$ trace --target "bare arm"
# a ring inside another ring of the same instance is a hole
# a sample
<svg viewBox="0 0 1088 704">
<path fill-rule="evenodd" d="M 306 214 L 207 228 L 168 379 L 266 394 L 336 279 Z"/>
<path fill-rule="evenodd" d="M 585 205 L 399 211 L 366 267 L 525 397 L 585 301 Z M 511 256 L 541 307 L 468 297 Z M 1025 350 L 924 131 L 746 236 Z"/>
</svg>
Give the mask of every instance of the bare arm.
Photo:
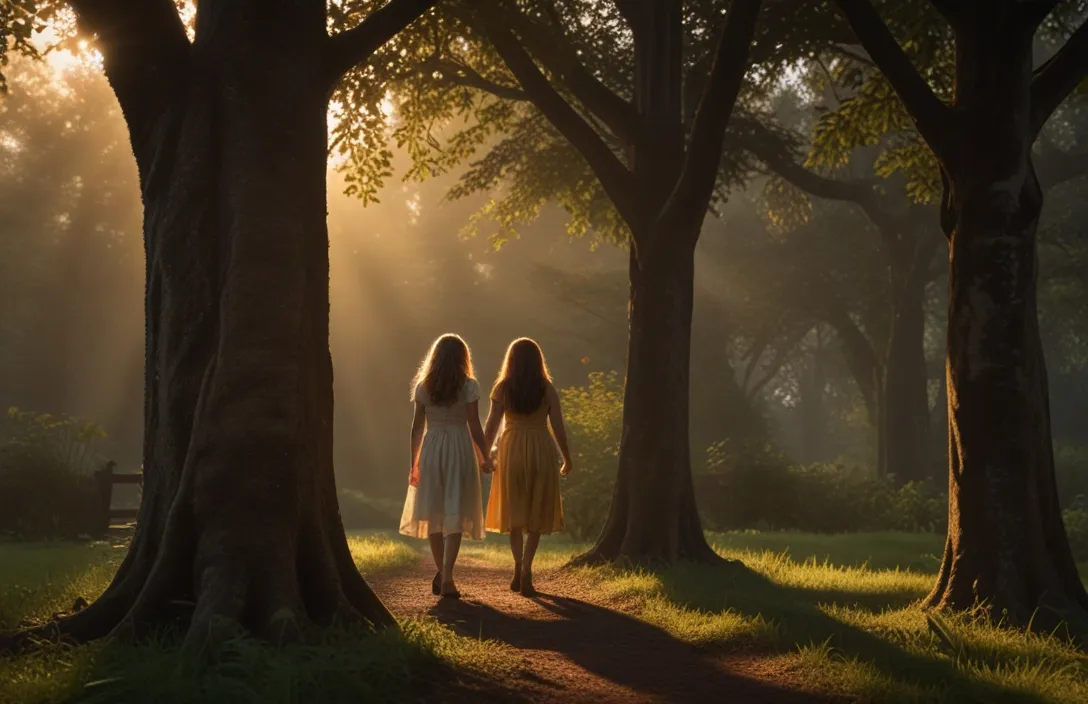
<svg viewBox="0 0 1088 704">
<path fill-rule="evenodd" d="M 414 487 L 418 482 L 418 463 L 420 451 L 425 429 L 426 417 L 424 404 L 416 402 L 411 433 L 410 468 L 409 481 Z"/>
<path fill-rule="evenodd" d="M 549 405 L 548 415 L 554 437 L 559 447 L 564 462 L 561 472 L 564 476 L 572 470 L 573 464 L 569 447 L 558 393 L 550 383 L 546 392 L 546 399 Z"/>
<path fill-rule="evenodd" d="M 472 401 L 466 405 L 468 427 L 477 452 L 478 459 L 486 472 L 490 472 L 490 457 L 485 439 L 485 435 L 480 421 L 479 414 L 478 401 Z"/>
<path fill-rule="evenodd" d="M 485 444 L 489 450 L 493 447 L 501 427 L 504 415 L 504 405 L 500 399 L 492 399 L 488 416 L 485 427 Z"/>
</svg>

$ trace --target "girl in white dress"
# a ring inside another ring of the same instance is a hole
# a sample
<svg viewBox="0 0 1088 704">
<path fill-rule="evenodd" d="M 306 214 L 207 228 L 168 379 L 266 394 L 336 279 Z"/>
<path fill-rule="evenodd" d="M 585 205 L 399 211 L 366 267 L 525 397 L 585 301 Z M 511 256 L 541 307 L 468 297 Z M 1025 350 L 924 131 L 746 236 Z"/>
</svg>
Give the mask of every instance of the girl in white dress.
<svg viewBox="0 0 1088 704">
<path fill-rule="evenodd" d="M 484 452 L 485 442 L 478 409 L 479 385 L 475 378 L 468 345 L 458 335 L 446 334 L 435 341 L 414 380 L 412 397 L 415 407 L 411 436 L 411 463 L 408 494 L 402 514 L 400 532 L 411 537 L 428 538 L 438 572 L 432 583 L 432 593 L 457 599 L 460 595 L 453 580 L 453 570 L 463 533 L 476 540 L 484 539 L 484 523 L 479 472 L 492 472 L 489 453 Z"/>
</svg>

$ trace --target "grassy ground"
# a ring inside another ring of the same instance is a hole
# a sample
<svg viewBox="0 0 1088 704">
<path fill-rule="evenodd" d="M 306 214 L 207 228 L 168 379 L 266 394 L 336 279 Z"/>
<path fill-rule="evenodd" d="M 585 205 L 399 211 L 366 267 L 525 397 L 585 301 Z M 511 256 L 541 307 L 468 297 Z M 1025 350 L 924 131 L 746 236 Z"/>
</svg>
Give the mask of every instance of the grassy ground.
<svg viewBox="0 0 1088 704">
<path fill-rule="evenodd" d="M 825 536 L 801 534 L 737 533 L 709 536 L 722 555 L 742 561 L 746 568 L 711 568 L 687 565 L 652 573 L 605 568 L 579 570 L 577 578 L 594 582 L 617 608 L 632 613 L 681 639 L 706 648 L 799 654 L 796 675 L 822 689 L 853 696 L 868 702 L 1088 702 L 1088 656 L 1057 638 L 1011 632 L 962 619 L 928 618 L 916 605 L 932 586 L 942 541 L 939 536 L 900 534 Z M 585 546 L 559 540 L 544 541 L 540 556 L 541 566 L 562 564 Z M 496 541 L 468 546 L 466 555 L 507 565 L 511 561 L 503 544 Z"/>
<path fill-rule="evenodd" d="M 17 657 L 0 657 L 0 703 L 78 702 L 120 704 L 131 702 L 181 703 L 202 702 L 361 702 L 403 701 L 408 691 L 425 691 L 431 681 L 441 681 L 446 688 L 452 671 L 468 693 L 479 684 L 490 690 L 512 662 L 503 646 L 460 637 L 431 619 L 405 623 L 401 633 L 375 636 L 360 631 L 341 630 L 316 634 L 305 643 L 274 650 L 247 638 L 231 638 L 200 658 L 211 665 L 201 668 L 181 654 L 176 638 L 167 632 L 140 647 L 94 644 L 79 647 L 51 646 L 33 654 Z M 104 543 L 80 544 L 0 544 L 0 631 L 15 628 L 25 619 L 46 618 L 57 611 L 69 609 L 77 596 L 92 599 L 106 588 L 123 555 L 123 548 Z M 352 551 L 361 572 L 369 577 L 419 562 L 417 551 L 403 542 L 374 536 L 351 538 Z"/>
<path fill-rule="evenodd" d="M 932 584 L 942 540 L 935 536 L 894 534 L 836 536 L 760 533 L 712 534 L 711 540 L 722 555 L 741 560 L 747 568 L 706 568 L 687 565 L 656 572 L 600 568 L 574 571 L 569 578 L 594 586 L 612 608 L 629 612 L 680 639 L 711 650 L 732 650 L 791 655 L 797 666 L 793 675 L 822 688 L 872 702 L 1088 702 L 1088 657 L 1055 638 L 1013 633 L 959 619 L 928 620 L 915 604 Z M 479 686 L 493 691 L 517 660 L 506 646 L 457 636 L 434 621 L 408 622 L 401 633 L 372 637 L 350 632 L 324 633 L 305 644 L 270 650 L 242 637 L 222 644 L 206 668 L 194 670 L 168 636 L 137 649 L 115 644 L 48 648 L 34 655 L 0 659 L 0 702 L 192 702 L 400 701 L 408 688 L 419 692 L 431 681 L 455 676 L 468 688 Z M 0 629 L 12 628 L 25 618 L 43 618 L 68 607 L 77 596 L 92 598 L 105 587 L 124 550 L 105 543 L 73 545 L 0 545 Z M 421 545 L 383 534 L 353 536 L 351 547 L 362 572 L 370 577 L 417 562 Z M 464 543 L 463 556 L 496 564 L 511 563 L 504 541 L 491 538 L 483 543 Z M 586 546 L 555 538 L 544 542 L 538 561 L 540 568 L 560 565 Z"/>
</svg>

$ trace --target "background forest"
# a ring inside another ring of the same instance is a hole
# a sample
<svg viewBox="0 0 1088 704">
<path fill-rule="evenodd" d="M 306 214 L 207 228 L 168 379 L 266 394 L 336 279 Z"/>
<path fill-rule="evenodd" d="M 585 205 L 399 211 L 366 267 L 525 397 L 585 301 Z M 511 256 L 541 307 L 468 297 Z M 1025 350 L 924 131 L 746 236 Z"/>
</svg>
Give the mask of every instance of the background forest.
<svg viewBox="0 0 1088 704">
<path fill-rule="evenodd" d="M 832 532 L 881 529 L 942 531 L 946 520 L 946 426 L 943 361 L 947 276 L 931 180 L 901 118 L 878 113 L 881 97 L 870 84 L 816 62 L 799 65 L 775 85 L 771 98 L 778 124 L 813 169 L 786 162 L 753 137 L 755 162 L 746 181 L 733 185 L 708 218 L 697 250 L 692 372 L 691 446 L 701 511 L 708 529 L 791 529 Z M 360 188 L 352 153 L 334 153 L 329 169 L 333 356 L 336 400 L 336 470 L 348 527 L 384 527 L 403 490 L 408 418 L 407 385 L 429 341 L 444 331 L 460 332 L 472 345 L 479 376 L 489 383 L 509 339 L 528 334 L 541 342 L 566 402 L 581 470 L 566 483 L 565 498 L 573 534 L 588 539 L 597 533 L 607 511 L 621 420 L 627 296 L 625 248 L 542 198 L 509 203 L 526 186 L 524 174 L 488 189 L 466 187 L 467 164 L 418 180 L 410 144 L 391 153 L 392 177 L 380 192 Z M 67 481 L 68 471 L 86 475 L 107 457 L 125 471 L 138 469 L 142 429 L 143 267 L 137 175 L 116 101 L 100 72 L 62 52 L 40 63 L 15 59 L 7 73 L 12 88 L 0 108 L 0 407 L 14 409 L 7 420 L 0 476 L 5 483 Z M 1041 232 L 1040 311 L 1050 382 L 1059 486 L 1071 538 L 1081 558 L 1088 549 L 1088 513 L 1077 509 L 1088 488 L 1088 250 L 1084 236 L 1086 194 L 1084 97 L 1075 97 L 1048 129 L 1040 159 L 1060 173 L 1047 196 Z M 820 198 L 843 175 L 872 187 L 917 239 L 919 326 L 905 347 L 922 369 L 927 393 L 925 427 L 907 464 L 887 462 L 888 433 L 901 432 L 905 410 L 882 382 L 899 360 L 891 335 L 904 309 L 895 304 L 895 256 L 869 210 L 842 198 Z M 0 527 L 11 531 L 62 530 L 50 516 L 20 515 Z M 396 97 L 390 93 L 386 118 L 394 127 L 410 123 Z M 39 464 L 56 472 L 26 472 L 25 453 L 40 445 Z M 23 512 L 63 513 L 47 507 L 24 507 Z M 547 180 L 549 165 L 542 161 L 535 173 Z"/>
</svg>

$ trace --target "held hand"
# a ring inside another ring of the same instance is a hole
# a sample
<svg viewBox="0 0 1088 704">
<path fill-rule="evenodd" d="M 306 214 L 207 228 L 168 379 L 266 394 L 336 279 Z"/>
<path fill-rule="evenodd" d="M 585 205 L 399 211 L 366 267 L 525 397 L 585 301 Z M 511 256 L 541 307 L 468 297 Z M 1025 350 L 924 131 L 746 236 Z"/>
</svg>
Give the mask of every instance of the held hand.
<svg viewBox="0 0 1088 704">
<path fill-rule="evenodd" d="M 418 466 L 413 466 L 410 471 L 409 478 L 409 484 L 414 487 L 418 486 L 420 477 L 419 472 Z"/>
<path fill-rule="evenodd" d="M 486 474 L 490 474 L 495 471 L 494 464 L 490 458 L 485 458 L 483 462 L 480 465 L 480 469 L 482 473 Z"/>
</svg>

